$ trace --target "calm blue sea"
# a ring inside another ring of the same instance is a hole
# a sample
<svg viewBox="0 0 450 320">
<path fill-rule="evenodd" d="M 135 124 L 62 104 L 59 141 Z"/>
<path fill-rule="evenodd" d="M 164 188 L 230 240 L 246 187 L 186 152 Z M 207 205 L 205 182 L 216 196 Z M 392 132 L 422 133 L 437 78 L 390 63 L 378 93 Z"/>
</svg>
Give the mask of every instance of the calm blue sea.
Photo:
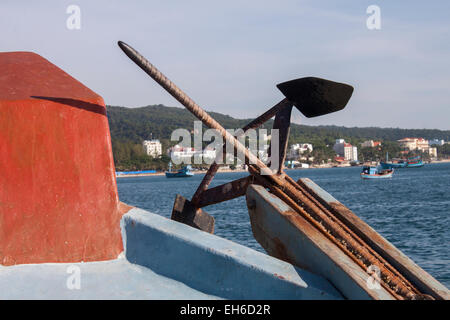
<svg viewBox="0 0 450 320">
<path fill-rule="evenodd" d="M 421 168 L 402 169 L 396 170 L 393 179 L 363 180 L 359 177 L 360 167 L 317 169 L 288 170 L 287 173 L 295 180 L 307 176 L 345 205 L 428 272 L 450 289 L 450 163 L 439 163 L 437 164 L 428 164 Z M 128 178 L 117 179 L 120 199 L 125 203 L 142 208 L 166 217 L 170 217 L 175 195 L 180 194 L 190 199 L 204 175 L 196 175 L 191 178 L 168 179 L 163 176 Z M 215 234 L 263 252 L 265 252 L 254 239 L 252 235 L 245 199 L 240 198 L 204 208 L 216 219 Z M 219 173 L 214 179 L 212 187 L 247 175 L 247 173 Z"/>
</svg>

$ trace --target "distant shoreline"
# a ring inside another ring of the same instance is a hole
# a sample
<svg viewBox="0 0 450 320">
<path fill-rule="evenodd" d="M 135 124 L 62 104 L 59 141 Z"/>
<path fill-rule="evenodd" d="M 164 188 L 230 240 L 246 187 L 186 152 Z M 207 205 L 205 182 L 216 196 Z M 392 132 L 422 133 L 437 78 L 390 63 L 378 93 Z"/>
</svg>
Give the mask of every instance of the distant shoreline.
<svg viewBox="0 0 450 320">
<path fill-rule="evenodd" d="M 164 176 L 166 172 L 157 172 L 155 173 L 131 174 L 128 174 L 116 175 L 116 178 L 139 177 L 154 176 Z M 332 168 L 335 166 L 329 165 L 331 166 L 313 166 L 309 168 L 293 168 L 295 169 L 286 168 L 286 170 L 296 170 L 315 169 Z M 219 173 L 240 172 L 247 172 L 247 170 L 241 169 L 234 169 L 236 170 L 228 169 L 221 169 L 217 172 Z M 450 162 L 450 159 L 442 159 L 444 160 L 439 160 L 431 161 L 431 164 L 436 163 L 446 163 Z M 195 175 L 200 174 L 204 174 L 208 171 L 206 170 L 200 170 L 196 171 L 192 171 Z M 339 168 L 344 167 L 351 167 L 349 166 L 345 166 L 339 165 L 335 167 Z M 363 165 L 359 165 L 357 166 L 361 166 Z"/>
<path fill-rule="evenodd" d="M 133 174 L 128 174 L 116 175 L 117 178 L 131 177 L 135 177 L 154 176 L 164 176 L 165 174 L 165 172 L 157 172 L 155 173 Z M 247 172 L 247 170 L 241 169 L 232 170 L 230 169 L 219 169 L 218 173 L 231 172 Z M 190 171 L 195 175 L 200 174 L 204 174 L 208 171 L 206 170 L 198 170 L 194 171 Z"/>
</svg>

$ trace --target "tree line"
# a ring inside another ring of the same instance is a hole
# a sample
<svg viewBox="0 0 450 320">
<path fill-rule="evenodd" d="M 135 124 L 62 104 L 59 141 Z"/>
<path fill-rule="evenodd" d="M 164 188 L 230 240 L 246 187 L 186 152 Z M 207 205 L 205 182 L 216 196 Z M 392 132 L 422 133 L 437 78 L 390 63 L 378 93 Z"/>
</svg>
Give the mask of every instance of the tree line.
<svg viewBox="0 0 450 320">
<path fill-rule="evenodd" d="M 194 121 L 198 120 L 190 112 L 183 108 L 169 107 L 162 105 L 152 105 L 138 108 L 129 108 L 117 106 L 107 106 L 107 112 L 111 134 L 113 152 L 116 170 L 120 171 L 131 170 L 145 170 L 149 169 L 166 170 L 170 160 L 166 153 L 167 149 L 178 142 L 169 140 L 174 129 L 183 128 L 193 132 L 194 126 Z M 378 161 L 386 158 L 386 152 L 391 157 L 399 157 L 400 148 L 395 141 L 407 137 L 421 137 L 427 139 L 442 139 L 446 141 L 450 141 L 450 131 L 430 129 L 410 129 L 369 127 L 367 128 L 331 126 L 311 126 L 295 124 L 291 124 L 289 145 L 297 143 L 311 143 L 313 147 L 312 155 L 317 163 L 334 158 L 335 154 L 332 148 L 336 139 L 343 139 L 347 142 L 358 147 L 360 160 L 371 160 Z M 237 119 L 220 113 L 210 112 L 211 116 L 217 120 L 225 129 L 237 129 L 244 126 L 253 119 Z M 145 153 L 142 144 L 142 140 L 148 140 L 153 138 L 161 140 L 164 156 L 156 158 L 152 158 Z M 371 148 L 361 148 L 359 144 L 367 140 L 378 140 L 382 141 L 381 147 Z M 437 148 L 439 154 L 450 156 L 449 145 Z M 270 130 L 273 124 L 273 120 L 269 120 L 262 128 Z"/>
</svg>

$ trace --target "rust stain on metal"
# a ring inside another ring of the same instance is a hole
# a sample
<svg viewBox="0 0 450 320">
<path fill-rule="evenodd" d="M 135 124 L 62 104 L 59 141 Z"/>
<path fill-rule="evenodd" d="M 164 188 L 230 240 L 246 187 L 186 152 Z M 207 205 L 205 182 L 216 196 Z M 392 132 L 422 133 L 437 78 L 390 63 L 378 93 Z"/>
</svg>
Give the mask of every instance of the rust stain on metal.
<svg viewBox="0 0 450 320">
<path fill-rule="evenodd" d="M 438 289 L 435 287 L 442 287 L 434 278 L 418 266 L 411 260 L 374 230 L 357 216 L 348 208 L 344 205 L 338 202 L 328 203 L 335 214 L 343 221 L 363 239 L 370 245 L 370 247 L 386 260 L 390 264 L 394 266 L 406 278 L 408 282 L 412 283 L 422 291 L 425 290 L 429 294 L 418 294 L 412 299 L 428 299 L 431 297 L 437 299 L 450 299 L 450 296 L 447 291 Z"/>
<path fill-rule="evenodd" d="M 436 299 L 442 299 L 449 300 L 450 296 L 445 287 L 438 282 L 430 275 L 418 266 L 368 225 L 343 204 L 337 201 L 328 202 L 300 179 L 296 183 L 305 189 L 313 197 L 325 207 L 333 213 L 336 217 L 359 237 L 367 243 L 370 250 L 380 257 L 382 260 L 386 261 L 385 265 L 388 269 L 392 265 L 397 271 L 398 276 L 406 283 L 411 283 L 421 291 L 426 292 L 425 296 L 430 296 Z M 417 297 L 413 297 L 413 299 L 419 299 L 420 294 L 416 293 Z"/>
<path fill-rule="evenodd" d="M 294 209 L 298 213 L 323 233 L 328 239 L 334 243 L 365 271 L 369 266 L 373 265 L 377 266 L 380 270 L 382 280 L 381 285 L 397 299 L 412 299 L 419 291 L 408 283 L 404 281 L 403 277 L 399 278 L 398 274 L 391 273 L 392 268 L 387 269 L 385 264 L 369 253 L 366 246 L 362 246 L 353 238 L 336 222 L 336 218 L 330 216 L 319 208 L 299 190 L 288 184 L 282 185 L 282 189 L 269 181 L 275 177 L 271 176 L 261 176 L 256 168 L 250 165 L 249 170 L 261 184 L 267 187 L 276 195 Z"/>
<path fill-rule="evenodd" d="M 273 246 L 271 248 L 271 255 L 277 258 L 285 261 L 291 263 L 293 262 L 292 258 L 289 257 L 288 251 L 282 241 L 281 242 L 279 238 L 273 238 L 272 241 Z"/>
<path fill-rule="evenodd" d="M 274 276 L 280 279 L 285 280 L 286 278 L 285 277 L 280 275 L 276 273 L 274 273 Z"/>
</svg>

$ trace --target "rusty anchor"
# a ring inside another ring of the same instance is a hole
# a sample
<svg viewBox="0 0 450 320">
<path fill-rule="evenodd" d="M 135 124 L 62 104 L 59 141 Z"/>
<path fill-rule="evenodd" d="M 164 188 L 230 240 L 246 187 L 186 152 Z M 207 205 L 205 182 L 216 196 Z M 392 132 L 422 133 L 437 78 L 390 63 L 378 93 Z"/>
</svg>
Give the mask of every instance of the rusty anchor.
<svg viewBox="0 0 450 320">
<path fill-rule="evenodd" d="M 386 254 L 381 250 L 376 250 L 369 245 L 370 241 L 360 234 L 341 216 L 339 211 L 324 204 L 304 184 L 296 182 L 283 172 L 283 167 L 289 135 L 291 112 L 294 106 L 307 117 L 314 117 L 341 110 L 345 107 L 353 92 L 353 86 L 313 77 L 309 77 L 288 81 L 277 85 L 285 98 L 243 128 L 242 132 L 259 127 L 275 115 L 273 128 L 279 129 L 279 165 L 275 173 L 208 114 L 155 67 L 133 48 L 123 42 L 119 41 L 118 45 L 126 55 L 208 127 L 217 130 L 227 143 L 231 144 L 236 152 L 243 154 L 248 165 L 249 176 L 212 188 L 208 188 L 220 165 L 213 162 L 190 201 L 177 194 L 171 218 L 213 234 L 214 228 L 214 219 L 200 208 L 245 195 L 247 188 L 250 184 L 260 184 L 287 204 L 340 249 L 365 271 L 371 266 L 379 267 L 381 274 L 381 285 L 396 299 L 417 299 L 424 295 L 395 267 L 385 259 Z"/>
<path fill-rule="evenodd" d="M 258 128 L 270 119 L 275 116 L 273 128 L 280 130 L 279 138 L 280 142 L 279 155 L 280 163 L 277 173 L 282 175 L 289 134 L 291 111 L 294 106 L 307 117 L 316 117 L 343 109 L 352 95 L 353 87 L 348 85 L 314 77 L 307 77 L 281 83 L 276 86 L 286 96 L 280 102 L 242 128 L 242 135 L 249 130 Z M 214 218 L 205 212 L 201 208 L 245 195 L 246 187 L 251 183 L 255 183 L 255 179 L 251 176 L 209 189 L 208 188 L 219 168 L 219 164 L 213 162 L 190 201 L 180 195 L 176 196 L 175 202 L 172 213 L 172 219 L 189 225 L 210 233 L 214 233 Z M 207 126 L 223 133 L 224 129 L 192 100 L 135 50 L 119 40 L 119 45 L 128 57 L 138 65 L 190 111 L 200 119 Z M 228 137 L 228 141 L 234 141 L 235 137 Z"/>
</svg>

